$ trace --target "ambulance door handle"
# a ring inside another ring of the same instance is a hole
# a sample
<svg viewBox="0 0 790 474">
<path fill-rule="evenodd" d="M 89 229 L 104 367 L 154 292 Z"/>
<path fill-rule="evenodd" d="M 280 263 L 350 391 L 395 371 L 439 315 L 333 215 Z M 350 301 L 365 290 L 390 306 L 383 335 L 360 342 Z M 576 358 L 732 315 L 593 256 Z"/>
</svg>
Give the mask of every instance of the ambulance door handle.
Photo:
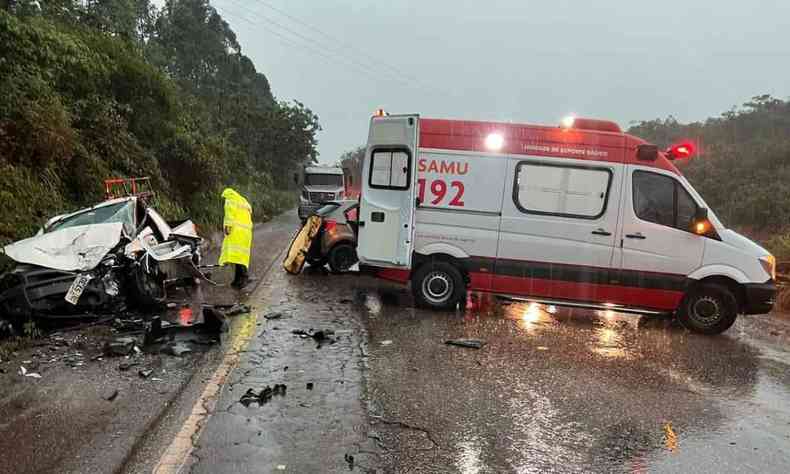
<svg viewBox="0 0 790 474">
<path fill-rule="evenodd" d="M 592 234 L 602 236 L 611 236 L 612 234 L 602 228 L 599 228 L 593 231 L 592 230 Z"/>
<path fill-rule="evenodd" d="M 638 232 L 634 234 L 626 234 L 626 238 L 637 239 L 643 240 L 647 238 L 640 232 Z"/>
</svg>

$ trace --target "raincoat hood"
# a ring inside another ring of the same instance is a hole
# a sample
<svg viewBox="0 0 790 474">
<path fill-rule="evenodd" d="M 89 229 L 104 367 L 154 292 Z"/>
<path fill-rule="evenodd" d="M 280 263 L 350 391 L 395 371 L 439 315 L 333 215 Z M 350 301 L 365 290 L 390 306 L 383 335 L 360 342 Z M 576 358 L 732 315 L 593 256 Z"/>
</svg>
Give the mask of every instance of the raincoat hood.
<svg viewBox="0 0 790 474">
<path fill-rule="evenodd" d="M 225 188 L 222 193 L 222 197 L 225 199 L 228 199 L 241 201 L 249 205 L 248 201 L 241 195 L 238 192 L 231 188 Z"/>
</svg>

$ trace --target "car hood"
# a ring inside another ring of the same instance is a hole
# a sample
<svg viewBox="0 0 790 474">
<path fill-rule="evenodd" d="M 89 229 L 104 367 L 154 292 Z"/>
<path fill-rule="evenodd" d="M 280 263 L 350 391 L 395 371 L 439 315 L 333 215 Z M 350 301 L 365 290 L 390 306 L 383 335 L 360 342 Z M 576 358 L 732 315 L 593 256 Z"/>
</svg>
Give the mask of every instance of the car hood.
<svg viewBox="0 0 790 474">
<path fill-rule="evenodd" d="M 5 254 L 16 262 L 30 264 L 63 271 L 88 271 L 94 269 L 109 252 L 118 245 L 123 234 L 123 222 L 113 222 L 71 227 L 42 234 L 7 245 L 3 250 Z"/>
<path fill-rule="evenodd" d="M 769 252 L 759 245 L 746 237 L 730 229 L 726 229 L 719 234 L 723 242 L 731 246 L 757 258 L 769 255 Z"/>
</svg>

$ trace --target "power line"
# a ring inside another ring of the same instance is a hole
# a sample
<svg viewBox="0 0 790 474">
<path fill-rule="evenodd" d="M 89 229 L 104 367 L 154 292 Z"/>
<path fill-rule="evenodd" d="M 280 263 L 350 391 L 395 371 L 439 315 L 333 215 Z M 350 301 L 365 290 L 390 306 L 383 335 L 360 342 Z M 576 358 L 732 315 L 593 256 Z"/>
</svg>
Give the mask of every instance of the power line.
<svg viewBox="0 0 790 474">
<path fill-rule="evenodd" d="M 322 51 L 307 45 L 298 43 L 287 37 L 271 29 L 265 28 L 266 31 L 279 39 L 283 44 L 305 50 L 328 61 L 329 64 L 336 65 L 339 60 L 343 61 L 344 58 L 332 57 L 326 55 Z M 224 15 L 237 20 L 243 21 L 255 27 L 260 27 L 261 25 L 246 18 L 242 15 L 223 6 L 221 9 Z M 376 79 L 381 79 L 381 76 L 375 73 L 357 65 L 346 61 L 344 64 L 353 68 L 357 71 L 370 77 Z"/>
<path fill-rule="evenodd" d="M 310 43 L 317 45 L 326 53 L 332 54 L 343 58 L 348 62 L 365 69 L 369 74 L 374 74 L 377 79 L 384 77 L 407 86 L 415 87 L 428 92 L 448 95 L 446 90 L 438 89 L 424 84 L 415 78 L 404 73 L 399 69 L 373 57 L 359 50 L 311 25 L 293 16 L 262 1 L 261 4 L 314 31 L 331 40 L 345 45 L 347 49 L 353 49 L 374 60 L 365 64 L 347 56 L 346 51 L 330 49 L 324 43 L 311 38 L 283 25 L 260 13 L 250 9 L 234 0 L 235 4 L 257 18 Z M 373 70 L 370 66 L 374 62 L 386 67 L 389 71 Z"/>
<path fill-rule="evenodd" d="M 387 63 L 343 40 L 337 38 L 327 33 L 319 28 L 308 23 L 290 14 L 283 10 L 278 8 L 263 0 L 257 0 L 257 2 L 268 8 L 301 25 L 311 30 L 332 41 L 339 43 L 345 48 L 353 50 L 369 59 L 373 63 L 383 66 L 399 74 L 403 74 L 407 78 L 416 82 L 420 82 L 417 79 L 405 73 L 402 69 Z"/>
</svg>

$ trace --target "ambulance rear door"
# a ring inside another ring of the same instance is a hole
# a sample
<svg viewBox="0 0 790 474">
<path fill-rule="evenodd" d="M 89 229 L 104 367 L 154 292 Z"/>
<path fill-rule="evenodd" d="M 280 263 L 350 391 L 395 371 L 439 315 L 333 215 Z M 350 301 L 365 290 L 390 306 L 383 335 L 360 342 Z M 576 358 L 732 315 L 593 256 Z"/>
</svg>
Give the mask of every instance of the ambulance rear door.
<svg viewBox="0 0 790 474">
<path fill-rule="evenodd" d="M 416 197 L 415 190 L 419 119 L 419 115 L 392 115 L 372 118 L 362 176 L 362 191 L 360 201 L 358 246 L 357 251 L 361 265 L 395 268 L 409 268 L 413 249 L 415 202 Z"/>
</svg>

